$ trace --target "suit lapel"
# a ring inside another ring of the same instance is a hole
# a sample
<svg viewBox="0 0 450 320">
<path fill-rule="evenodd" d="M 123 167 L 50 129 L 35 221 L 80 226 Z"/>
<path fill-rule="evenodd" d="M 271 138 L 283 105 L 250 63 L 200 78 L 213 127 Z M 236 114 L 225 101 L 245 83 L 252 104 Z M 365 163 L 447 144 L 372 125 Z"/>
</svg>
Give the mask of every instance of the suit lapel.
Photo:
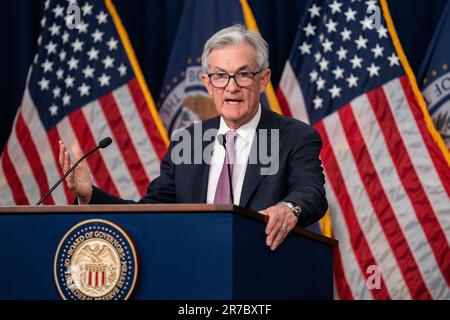
<svg viewBox="0 0 450 320">
<path fill-rule="evenodd" d="M 263 166 L 260 162 L 259 155 L 258 160 L 255 164 L 247 163 L 247 167 L 243 184 L 239 205 L 245 207 L 256 189 L 262 180 L 266 176 L 261 174 L 261 169 Z M 277 127 L 271 110 L 267 110 L 263 105 L 261 112 L 261 118 L 256 129 L 255 136 L 252 143 L 250 154 L 253 155 L 258 155 L 258 146 L 259 142 L 258 135 L 259 130 L 264 129 L 269 130 Z M 269 145 L 269 140 L 265 140 Z M 266 150 L 269 150 L 268 145 Z"/>
</svg>

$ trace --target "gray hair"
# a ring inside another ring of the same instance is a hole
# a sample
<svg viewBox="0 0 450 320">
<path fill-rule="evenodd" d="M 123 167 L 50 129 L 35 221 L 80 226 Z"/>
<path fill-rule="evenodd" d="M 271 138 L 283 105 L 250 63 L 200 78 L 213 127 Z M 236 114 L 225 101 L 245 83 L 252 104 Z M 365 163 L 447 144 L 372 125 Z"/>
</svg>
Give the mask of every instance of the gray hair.
<svg viewBox="0 0 450 320">
<path fill-rule="evenodd" d="M 202 60 L 202 68 L 204 73 L 208 73 L 209 59 L 210 54 L 214 49 L 223 47 L 228 45 L 244 43 L 245 42 L 251 45 L 255 49 L 258 66 L 260 70 L 268 68 L 269 64 L 268 58 L 269 60 L 268 44 L 258 33 L 249 30 L 242 25 L 237 24 L 230 27 L 224 28 L 213 35 L 206 43 L 204 47 L 201 60 Z"/>
</svg>

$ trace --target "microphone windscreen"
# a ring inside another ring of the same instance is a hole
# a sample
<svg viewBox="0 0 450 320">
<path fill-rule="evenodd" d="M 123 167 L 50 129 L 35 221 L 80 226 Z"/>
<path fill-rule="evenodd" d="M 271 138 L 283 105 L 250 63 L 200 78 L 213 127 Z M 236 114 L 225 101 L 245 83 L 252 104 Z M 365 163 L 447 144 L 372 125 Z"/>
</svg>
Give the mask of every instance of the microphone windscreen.
<svg viewBox="0 0 450 320">
<path fill-rule="evenodd" d="M 98 143 L 99 148 L 103 148 L 102 149 L 107 147 L 108 146 L 112 143 L 112 139 L 109 137 L 107 137 L 103 139 L 99 142 L 99 145 Z"/>
</svg>

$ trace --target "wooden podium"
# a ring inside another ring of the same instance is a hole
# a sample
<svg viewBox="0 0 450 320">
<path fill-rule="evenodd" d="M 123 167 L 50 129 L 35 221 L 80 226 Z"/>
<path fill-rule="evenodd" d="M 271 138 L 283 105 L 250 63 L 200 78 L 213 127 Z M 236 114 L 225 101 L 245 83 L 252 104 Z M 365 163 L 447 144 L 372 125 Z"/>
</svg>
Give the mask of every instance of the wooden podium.
<svg viewBox="0 0 450 320">
<path fill-rule="evenodd" d="M 62 299 L 55 284 L 54 269 L 55 254 L 63 237 L 74 225 L 88 219 L 104 219 L 118 225 L 129 235 L 135 246 L 138 258 L 138 272 L 136 285 L 130 299 L 178 299 L 182 300 L 211 299 L 333 299 L 332 250 L 337 241 L 298 227 L 294 229 L 277 250 L 273 252 L 265 245 L 266 217 L 247 209 L 231 205 L 185 204 L 170 205 L 113 205 L 91 206 L 26 206 L 0 207 L 0 299 Z"/>
</svg>

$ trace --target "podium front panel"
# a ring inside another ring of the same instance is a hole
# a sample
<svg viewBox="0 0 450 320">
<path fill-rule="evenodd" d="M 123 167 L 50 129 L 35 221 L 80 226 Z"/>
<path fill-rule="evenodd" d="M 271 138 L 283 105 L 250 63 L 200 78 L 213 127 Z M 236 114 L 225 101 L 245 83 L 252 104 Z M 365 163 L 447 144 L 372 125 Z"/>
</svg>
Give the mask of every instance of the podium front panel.
<svg viewBox="0 0 450 320">
<path fill-rule="evenodd" d="M 136 248 L 138 263 L 138 277 L 131 299 L 277 299 L 332 299 L 332 246 L 294 234 L 289 235 L 283 244 L 273 253 L 265 244 L 265 223 L 231 212 L 109 212 L 105 213 L 85 212 L 59 212 L 46 214 L 1 213 L 0 218 L 0 275 L 0 299 L 62 299 L 55 284 L 54 263 L 56 251 L 65 234 L 76 224 L 89 219 L 104 219 L 121 227 L 130 237 Z"/>
</svg>

